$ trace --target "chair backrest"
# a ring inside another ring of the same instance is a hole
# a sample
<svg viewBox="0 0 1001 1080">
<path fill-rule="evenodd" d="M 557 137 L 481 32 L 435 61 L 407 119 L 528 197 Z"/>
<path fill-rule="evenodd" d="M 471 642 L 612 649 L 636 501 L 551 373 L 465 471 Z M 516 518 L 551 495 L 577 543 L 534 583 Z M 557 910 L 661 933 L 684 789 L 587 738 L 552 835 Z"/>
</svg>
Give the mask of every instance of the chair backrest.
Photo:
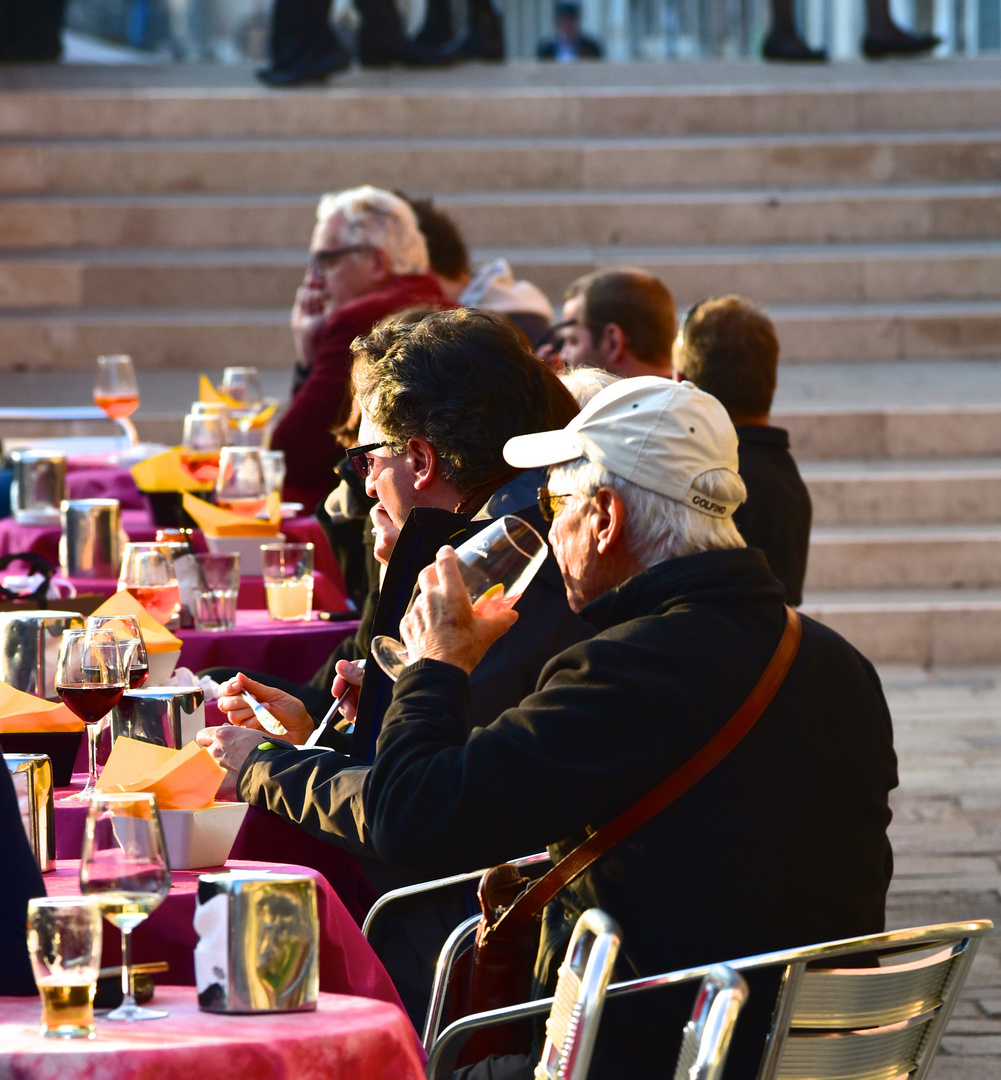
<svg viewBox="0 0 1001 1080">
<path fill-rule="evenodd" d="M 907 929 L 729 960 L 726 965 L 739 973 L 765 968 L 782 970 L 782 980 L 769 1034 L 757 1080 L 924 1080 L 982 936 L 994 930 L 989 919 Z M 431 1065 L 455 1059 L 459 1047 L 478 1029 L 545 1014 L 554 1005 L 552 997 L 455 1020 L 434 1043 L 429 1054 L 428 1077 L 436 1075 Z M 713 969 L 707 965 L 610 984 L 607 999 L 703 979 Z M 868 963 L 868 967 L 846 966 L 854 962 Z"/>
<path fill-rule="evenodd" d="M 866 967 L 820 966 L 805 959 L 788 964 L 784 972 L 769 1041 L 759 1072 L 759 1080 L 833 1080 L 849 1076 L 853 1080 L 895 1080 L 903 1076 L 918 1080 L 926 1075 L 978 944 L 978 937 L 960 928 L 945 926 L 915 930 L 911 939 L 856 949 L 871 965 Z"/>
<path fill-rule="evenodd" d="M 553 1005 L 546 1023 L 546 1037 L 541 1056 L 534 1075 L 535 1080 L 584 1080 L 588 1073 L 606 991 L 621 943 L 621 932 L 613 919 L 598 909 L 588 909 L 579 918 L 572 934 L 565 958 L 559 970 Z"/>
<path fill-rule="evenodd" d="M 726 965 L 716 965 L 706 973 L 697 995 L 691 1018 L 683 1031 L 682 1042 L 673 1080 L 718 1080 L 722 1075 L 734 1027 L 748 994 L 747 984 L 741 976 Z"/>
</svg>

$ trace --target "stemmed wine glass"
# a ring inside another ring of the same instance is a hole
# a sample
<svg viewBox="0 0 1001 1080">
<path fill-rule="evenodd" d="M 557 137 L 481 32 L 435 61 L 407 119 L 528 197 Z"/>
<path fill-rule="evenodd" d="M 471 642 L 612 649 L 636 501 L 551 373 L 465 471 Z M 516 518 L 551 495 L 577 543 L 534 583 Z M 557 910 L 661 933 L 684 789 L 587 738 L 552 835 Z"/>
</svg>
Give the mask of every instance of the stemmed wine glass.
<svg viewBox="0 0 1001 1080">
<path fill-rule="evenodd" d="M 180 455 L 182 464 L 194 479 L 206 485 L 211 484 L 217 477 L 221 450 L 226 441 L 223 428 L 229 424 L 220 413 L 200 413 L 191 412 L 185 417 Z"/>
<path fill-rule="evenodd" d="M 119 589 L 127 590 L 145 609 L 157 621 L 165 625 L 180 612 L 180 596 L 176 574 L 169 546 L 165 544 L 142 542 L 131 542 L 125 544 L 119 580 Z"/>
<path fill-rule="evenodd" d="M 138 385 L 131 357 L 127 355 L 98 356 L 97 363 L 98 369 L 93 393 L 94 401 L 106 414 L 109 418 L 117 421 L 127 430 L 131 445 L 138 446 L 138 433 L 128 417 L 138 408 L 140 401 Z"/>
<path fill-rule="evenodd" d="M 219 471 L 215 487 L 215 499 L 218 506 L 246 516 L 252 517 L 266 506 L 266 490 L 260 449 L 253 447 L 241 447 L 227 446 L 221 452 Z"/>
<path fill-rule="evenodd" d="M 80 867 L 81 894 L 93 896 L 101 906 L 104 917 L 120 930 L 122 938 L 122 1005 L 108 1014 L 108 1019 L 133 1021 L 166 1017 L 168 1012 L 138 1006 L 134 998 L 132 980 L 131 931 L 161 904 L 169 892 L 171 877 L 155 795 L 148 793 L 95 793 L 88 809 Z"/>
<path fill-rule="evenodd" d="M 128 689 L 138 689 L 146 682 L 149 672 L 148 656 L 137 618 L 133 616 L 123 615 L 94 615 L 87 618 L 87 628 L 93 630 L 102 630 L 112 633 L 117 640 L 122 661 L 123 671 L 127 674 Z"/>
<path fill-rule="evenodd" d="M 97 777 L 97 753 L 99 734 L 99 723 L 118 702 L 126 689 L 128 678 L 123 668 L 119 645 L 114 634 L 104 630 L 72 629 L 63 633 L 57 661 L 55 685 L 59 698 L 87 725 L 88 741 L 88 780 L 84 790 L 68 798 L 86 801 L 95 789 Z"/>
<path fill-rule="evenodd" d="M 460 571 L 475 613 L 485 617 L 490 617 L 513 607 L 546 558 L 547 550 L 545 542 L 535 529 L 518 517 L 507 515 L 496 520 L 456 548 Z M 405 646 L 399 641 L 386 635 L 379 635 L 371 641 L 371 652 L 382 669 L 394 682 L 410 662 Z M 406 612 L 413 606 L 413 599 Z"/>
<path fill-rule="evenodd" d="M 241 444 L 245 444 L 254 421 L 261 409 L 263 403 L 258 370 L 254 367 L 227 367 L 224 371 L 221 391 L 234 401 L 239 402 L 241 407 L 231 409 L 231 417 L 241 435 Z"/>
</svg>

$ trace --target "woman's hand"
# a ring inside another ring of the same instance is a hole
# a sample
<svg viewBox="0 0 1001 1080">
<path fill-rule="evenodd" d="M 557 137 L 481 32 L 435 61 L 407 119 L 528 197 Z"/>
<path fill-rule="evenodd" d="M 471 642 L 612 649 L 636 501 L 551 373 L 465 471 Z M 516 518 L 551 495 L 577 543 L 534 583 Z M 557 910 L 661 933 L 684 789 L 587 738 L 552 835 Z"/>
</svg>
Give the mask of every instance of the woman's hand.
<svg viewBox="0 0 1001 1080">
<path fill-rule="evenodd" d="M 313 719 L 301 701 L 290 694 L 249 678 L 244 673 L 239 673 L 221 687 L 221 695 L 217 702 L 219 708 L 233 725 L 263 731 L 251 708 L 242 696 L 243 690 L 249 690 L 287 730 L 287 735 L 277 737 L 266 732 L 268 739 L 285 741 L 299 745 L 303 744 L 315 728 Z"/>
</svg>

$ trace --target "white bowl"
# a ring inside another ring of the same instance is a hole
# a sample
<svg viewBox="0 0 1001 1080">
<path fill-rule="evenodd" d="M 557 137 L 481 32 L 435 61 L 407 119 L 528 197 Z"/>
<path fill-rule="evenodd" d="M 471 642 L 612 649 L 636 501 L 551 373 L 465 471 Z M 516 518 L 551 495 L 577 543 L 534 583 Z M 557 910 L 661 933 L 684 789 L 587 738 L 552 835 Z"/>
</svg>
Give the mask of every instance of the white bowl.
<svg viewBox="0 0 1001 1080">
<path fill-rule="evenodd" d="M 178 662 L 180 654 L 180 647 L 169 651 L 155 652 L 148 652 L 148 668 L 149 674 L 146 685 L 153 686 L 163 685 L 171 676 Z"/>
<path fill-rule="evenodd" d="M 226 861 L 241 827 L 249 805 L 241 802 L 217 802 L 203 809 L 163 809 L 159 810 L 170 865 L 173 870 L 197 869 L 220 866 Z"/>
<path fill-rule="evenodd" d="M 240 555 L 240 576 L 260 576 L 262 572 L 262 562 L 261 545 L 284 542 L 286 537 L 280 533 L 273 536 L 237 537 L 229 536 L 219 537 L 205 536 L 205 542 L 210 552 L 216 554 L 227 554 L 231 553 Z"/>
</svg>

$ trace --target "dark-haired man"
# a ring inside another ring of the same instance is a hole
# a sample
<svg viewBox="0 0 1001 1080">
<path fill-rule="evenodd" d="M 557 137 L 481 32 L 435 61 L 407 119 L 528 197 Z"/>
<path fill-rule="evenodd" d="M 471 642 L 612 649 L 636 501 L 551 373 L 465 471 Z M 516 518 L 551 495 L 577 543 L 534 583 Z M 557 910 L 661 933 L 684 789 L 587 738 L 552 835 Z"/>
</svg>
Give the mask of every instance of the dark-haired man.
<svg viewBox="0 0 1001 1080">
<path fill-rule="evenodd" d="M 594 272 L 577 279 L 567 288 L 563 310 L 563 344 L 560 357 L 567 367 L 601 367 L 623 378 L 647 375 L 670 377 L 672 344 L 675 334 L 675 306 L 670 292 L 658 278 L 640 269 L 627 268 Z"/>
<path fill-rule="evenodd" d="M 727 410 L 739 437 L 739 470 L 747 488 L 747 500 L 733 517 L 746 542 L 763 550 L 774 574 L 784 585 L 790 604 L 800 605 L 807 562 L 812 511 L 810 496 L 789 451 L 788 432 L 770 425 L 770 409 L 776 385 L 779 345 L 773 324 L 764 311 L 750 301 L 733 295 L 704 301 L 694 306 L 682 323 L 673 349 L 673 370 L 677 379 L 686 379 L 718 399 Z"/>
</svg>

